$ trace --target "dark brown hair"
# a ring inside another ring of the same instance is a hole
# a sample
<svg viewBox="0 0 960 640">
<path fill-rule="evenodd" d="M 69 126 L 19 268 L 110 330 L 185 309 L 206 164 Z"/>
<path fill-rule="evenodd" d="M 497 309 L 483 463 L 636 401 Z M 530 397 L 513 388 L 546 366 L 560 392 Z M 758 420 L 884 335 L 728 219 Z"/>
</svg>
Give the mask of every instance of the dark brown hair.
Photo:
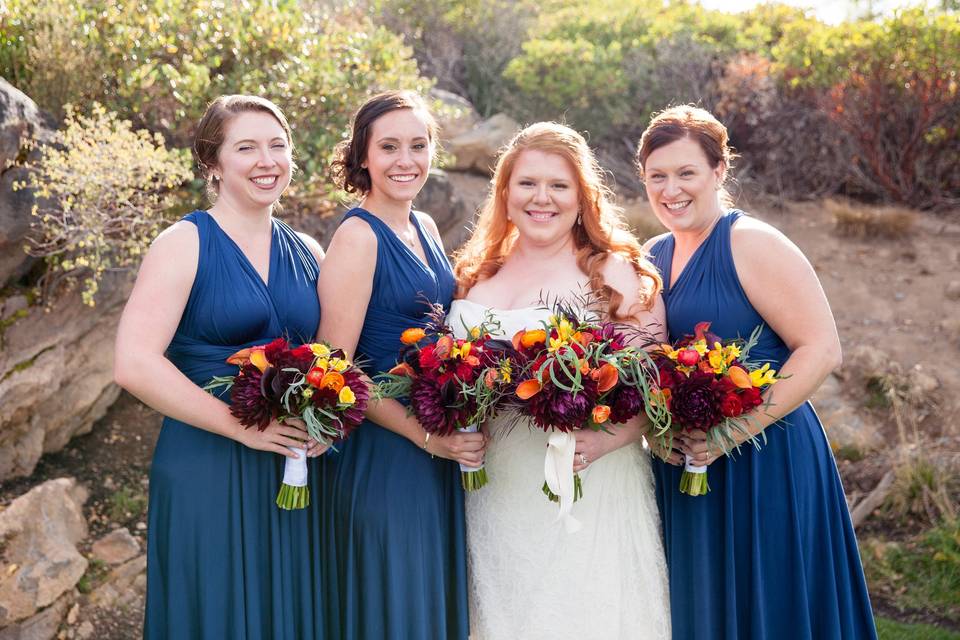
<svg viewBox="0 0 960 640">
<path fill-rule="evenodd" d="M 335 180 L 345 192 L 365 195 L 373 188 L 368 170 L 362 166 L 366 159 L 370 136 L 374 122 L 387 113 L 401 109 L 411 109 L 419 112 L 423 117 L 427 128 L 429 141 L 435 148 L 438 135 L 438 126 L 425 101 L 415 91 L 396 90 L 380 93 L 370 98 L 359 108 L 353 119 L 351 137 L 338 145 L 335 152 L 336 158 L 330 165 Z"/>
<path fill-rule="evenodd" d="M 733 160 L 737 157 L 729 145 L 727 128 L 707 110 L 691 105 L 681 105 L 669 108 L 655 115 L 641 137 L 636 157 L 637 169 L 642 180 L 644 176 L 644 166 L 651 153 L 658 149 L 678 140 L 688 138 L 697 142 L 706 156 L 710 167 L 716 169 L 722 161 L 727 171 L 731 169 Z M 721 197 L 728 205 L 730 200 L 729 195 L 722 189 Z"/>
<path fill-rule="evenodd" d="M 218 192 L 219 186 L 213 178 L 213 169 L 218 165 L 218 155 L 223 142 L 227 124 L 239 114 L 247 112 L 263 112 L 272 115 L 282 127 L 286 135 L 288 144 L 293 152 L 291 130 L 286 118 L 281 109 L 271 101 L 257 96 L 247 95 L 225 95 L 217 98 L 209 104 L 195 131 L 192 151 L 202 176 L 207 182 L 208 193 L 214 198 Z M 295 171 L 296 167 L 293 163 L 290 171 Z"/>
</svg>

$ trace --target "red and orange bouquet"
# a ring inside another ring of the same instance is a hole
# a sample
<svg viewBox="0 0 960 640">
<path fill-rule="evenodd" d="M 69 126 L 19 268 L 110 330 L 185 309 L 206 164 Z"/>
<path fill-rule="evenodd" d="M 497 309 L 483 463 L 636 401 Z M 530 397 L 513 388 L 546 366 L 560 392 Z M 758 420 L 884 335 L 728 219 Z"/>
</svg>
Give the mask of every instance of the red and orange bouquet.
<svg viewBox="0 0 960 640">
<path fill-rule="evenodd" d="M 661 414 L 663 420 L 653 420 L 662 444 L 669 450 L 674 434 L 698 430 L 705 433 L 708 444 L 727 452 L 738 447 L 738 434 L 756 446 L 760 446 L 747 428 L 748 413 L 764 403 L 761 393 L 780 378 L 768 363 L 762 364 L 750 361 L 749 352 L 758 340 L 762 327 L 757 327 L 748 340 L 723 340 L 709 331 L 710 322 L 701 322 L 695 326 L 695 334 L 686 336 L 673 345 L 663 345 L 651 354 L 658 368 L 659 391 L 654 393 L 655 402 L 667 411 Z M 688 460 L 681 478 L 680 491 L 693 496 L 702 495 L 709 491 L 706 468 L 693 465 Z"/>
<path fill-rule="evenodd" d="M 397 365 L 381 377 L 376 391 L 380 398 L 409 398 L 408 408 L 429 435 L 449 435 L 455 431 L 474 432 L 487 420 L 494 417 L 511 382 L 511 362 L 504 352 L 506 345 L 490 336 L 499 326 L 488 313 L 480 327 L 467 328 L 467 338 L 456 338 L 445 322 L 443 307 L 435 306 L 426 326 L 406 329 L 401 336 L 402 347 Z M 462 482 L 465 490 L 477 490 L 487 483 L 487 475 L 483 466 L 474 468 L 461 465 Z"/>
<path fill-rule="evenodd" d="M 305 423 L 309 436 L 321 443 L 329 445 L 346 438 L 352 430 L 362 422 L 371 392 L 361 370 L 344 357 L 344 353 L 323 343 L 306 344 L 294 347 L 281 337 L 269 343 L 244 349 L 232 355 L 226 362 L 240 367 L 237 375 L 215 377 L 203 388 L 214 393 L 230 390 L 231 412 L 246 428 L 255 427 L 262 431 L 275 419 L 299 418 Z M 301 509 L 310 505 L 305 449 L 292 449 L 300 455 L 297 459 L 287 458 L 282 485 L 276 503 L 282 509 Z"/>
<path fill-rule="evenodd" d="M 568 515 L 573 503 L 583 496 L 581 476 L 571 472 L 576 443 L 572 431 L 585 428 L 608 431 L 610 424 L 624 423 L 647 409 L 646 397 L 651 392 L 655 369 L 645 351 L 627 345 L 627 328 L 610 322 L 591 322 L 580 318 L 573 310 L 557 305 L 554 314 L 539 328 L 519 331 L 512 340 L 523 366 L 516 390 L 518 413 L 530 417 L 536 426 L 550 433 L 543 490 L 549 499 L 560 503 L 561 517 Z"/>
</svg>

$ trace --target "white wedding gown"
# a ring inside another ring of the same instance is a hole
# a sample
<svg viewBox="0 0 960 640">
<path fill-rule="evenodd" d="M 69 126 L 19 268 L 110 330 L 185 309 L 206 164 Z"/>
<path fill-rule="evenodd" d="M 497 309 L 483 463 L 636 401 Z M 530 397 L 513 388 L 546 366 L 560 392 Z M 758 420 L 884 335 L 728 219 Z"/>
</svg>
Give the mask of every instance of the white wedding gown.
<svg viewBox="0 0 960 640">
<path fill-rule="evenodd" d="M 483 489 L 467 493 L 466 504 L 470 593 L 471 640 L 649 640 L 670 638 L 669 596 L 661 534 L 649 458 L 640 444 L 623 447 L 602 457 L 582 472 L 583 497 L 574 504 L 572 514 L 583 526 L 572 534 L 557 520 L 558 506 L 542 494 L 548 434 L 524 422 L 506 430 L 507 418 L 499 418 L 490 425 L 493 438 L 484 457 L 489 481 Z M 550 312 L 535 307 L 510 310 L 492 310 L 507 340 L 522 328 L 537 328 Z M 466 300 L 455 300 L 447 321 L 459 337 L 465 337 L 465 327 L 479 326 L 487 308 Z"/>
</svg>

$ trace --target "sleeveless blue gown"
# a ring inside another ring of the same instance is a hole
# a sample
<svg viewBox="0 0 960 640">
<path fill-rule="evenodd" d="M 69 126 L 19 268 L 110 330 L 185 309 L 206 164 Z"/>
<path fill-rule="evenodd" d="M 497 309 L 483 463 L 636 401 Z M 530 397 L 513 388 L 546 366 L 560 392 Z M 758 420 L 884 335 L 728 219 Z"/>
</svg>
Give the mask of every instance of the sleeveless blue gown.
<svg viewBox="0 0 960 640">
<path fill-rule="evenodd" d="M 321 512 L 311 509 L 284 512 L 274 504 L 281 480 L 284 458 L 277 454 L 250 449 L 233 440 L 165 417 L 151 466 L 149 493 L 146 611 L 143 636 L 149 640 L 196 640 L 323 639 L 324 593 L 318 586 L 321 561 L 313 543 L 323 525 Z M 236 350 L 284 336 L 296 343 L 313 341 L 321 314 L 316 289 L 319 268 L 313 254 L 292 229 L 278 219 L 273 221 L 269 281 L 266 285 L 239 248 L 206 211 L 196 211 L 183 218 L 197 226 L 200 245 L 198 268 L 184 313 L 166 355 L 196 385 L 206 384 L 213 376 L 234 374 L 237 368 L 224 362 Z M 312 459 L 310 473 L 311 492 L 315 497 L 320 491 L 317 459 Z"/>
<path fill-rule="evenodd" d="M 662 517 L 670 585 L 673 634 L 679 640 L 855 640 L 876 638 L 875 626 L 857 545 L 838 471 L 826 435 L 809 401 L 766 429 L 767 442 L 759 452 L 748 444 L 730 458 L 720 458 L 708 467 L 710 493 L 695 498 L 678 492 L 682 468 L 655 461 L 657 497 Z M 740 284 L 731 253 L 730 230 L 742 213 L 735 210 L 724 215 L 672 285 L 663 291 L 671 342 L 692 333 L 698 321 L 712 321 L 711 331 L 724 338 L 748 337 L 764 320 L 752 306 Z M 770 362 L 777 370 L 791 354 L 782 340 L 766 325 L 750 359 Z M 670 234 L 654 245 L 651 255 L 666 284 L 670 282 L 674 240 Z"/>
<path fill-rule="evenodd" d="M 328 637 L 349 640 L 465 640 L 468 636 L 464 497 L 457 463 L 431 456 L 405 438 L 367 420 L 344 442 L 325 455 L 324 477 L 332 525 L 323 544 L 329 551 L 326 571 L 336 564 L 339 595 L 338 619 L 328 618 Z M 423 299 L 449 307 L 456 283 L 441 247 L 411 214 L 429 264 L 425 265 L 379 218 L 361 208 L 353 208 L 343 218 L 359 217 L 369 225 L 377 237 L 377 260 L 371 295 L 355 356 L 370 376 L 395 366 L 403 329 L 423 325 L 428 308 Z"/>
</svg>

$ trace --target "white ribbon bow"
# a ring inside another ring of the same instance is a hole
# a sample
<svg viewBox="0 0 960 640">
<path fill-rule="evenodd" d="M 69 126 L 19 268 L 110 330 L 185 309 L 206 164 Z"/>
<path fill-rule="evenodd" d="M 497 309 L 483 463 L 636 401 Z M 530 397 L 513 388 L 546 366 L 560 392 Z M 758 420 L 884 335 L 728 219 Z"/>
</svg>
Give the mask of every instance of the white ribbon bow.
<svg viewBox="0 0 960 640">
<path fill-rule="evenodd" d="M 563 521 L 567 533 L 574 533 L 580 530 L 583 525 L 571 514 L 574 501 L 574 480 L 572 468 L 576 445 L 575 437 L 572 433 L 555 431 L 549 435 L 544 470 L 546 483 L 549 489 L 559 497 L 559 512 L 556 520 Z"/>
</svg>

